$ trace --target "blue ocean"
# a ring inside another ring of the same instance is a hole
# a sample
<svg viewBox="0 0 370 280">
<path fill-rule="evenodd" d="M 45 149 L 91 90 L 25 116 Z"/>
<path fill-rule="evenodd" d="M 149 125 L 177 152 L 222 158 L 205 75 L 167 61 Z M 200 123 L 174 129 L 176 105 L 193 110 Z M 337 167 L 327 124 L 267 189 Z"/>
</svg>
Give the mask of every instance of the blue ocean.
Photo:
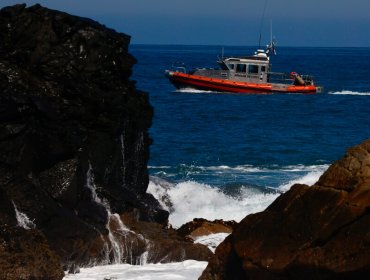
<svg viewBox="0 0 370 280">
<path fill-rule="evenodd" d="M 294 183 L 314 184 L 326 169 L 345 154 L 347 148 L 358 144 L 370 137 L 370 48 L 320 48 L 280 47 L 271 59 L 273 72 L 294 72 L 314 75 L 316 84 L 324 87 L 324 92 L 317 94 L 230 94 L 188 89 L 176 90 L 163 74 L 175 64 L 182 63 L 188 69 L 199 67 L 217 67 L 216 61 L 223 53 L 228 56 L 253 54 L 257 47 L 131 45 L 130 52 L 139 60 L 134 69 L 132 79 L 137 81 L 137 88 L 147 92 L 154 109 L 154 117 L 150 133 L 153 143 L 150 148 L 149 171 L 152 179 L 148 190 L 160 198 L 162 190 L 158 185 L 169 184 L 173 187 L 166 191 L 175 206 L 170 217 L 170 222 L 177 226 L 195 217 L 232 219 L 240 220 L 247 214 L 265 209 L 280 193 L 287 190 Z"/>
</svg>

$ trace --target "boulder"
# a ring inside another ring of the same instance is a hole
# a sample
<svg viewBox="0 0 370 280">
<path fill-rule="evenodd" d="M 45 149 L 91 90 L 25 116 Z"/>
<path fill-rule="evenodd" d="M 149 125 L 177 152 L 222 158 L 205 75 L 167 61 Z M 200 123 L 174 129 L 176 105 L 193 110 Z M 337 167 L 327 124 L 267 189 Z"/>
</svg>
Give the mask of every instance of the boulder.
<svg viewBox="0 0 370 280">
<path fill-rule="evenodd" d="M 219 233 L 230 233 L 233 231 L 233 227 L 237 224 L 235 221 L 227 221 L 219 220 L 209 221 L 205 219 L 201 218 L 196 218 L 192 221 L 187 223 L 181 226 L 177 231 L 181 236 L 192 239 L 193 240 L 201 236 Z"/>
<path fill-rule="evenodd" d="M 159 263 L 178 262 L 190 259 L 201 261 L 208 261 L 214 253 L 206 246 L 202 244 L 194 244 L 192 239 L 186 238 L 170 227 L 165 227 L 162 225 L 138 220 L 134 212 L 132 213 L 127 213 L 121 215 L 121 219 L 124 224 L 131 232 L 135 232 L 137 236 L 132 237 L 138 241 L 134 242 L 132 240 L 126 243 L 133 244 L 141 244 L 141 262 L 154 263 Z M 140 240 L 137 240 L 138 235 Z"/>
<path fill-rule="evenodd" d="M 233 232 L 216 250 L 216 254 L 211 260 L 200 278 L 201 280 L 231 279 L 370 279 L 370 216 L 368 211 L 370 204 L 370 139 L 357 146 L 348 150 L 347 154 L 329 168 L 313 186 L 295 185 L 288 191 L 275 200 L 265 211 L 247 216 L 235 228 Z"/>
</svg>

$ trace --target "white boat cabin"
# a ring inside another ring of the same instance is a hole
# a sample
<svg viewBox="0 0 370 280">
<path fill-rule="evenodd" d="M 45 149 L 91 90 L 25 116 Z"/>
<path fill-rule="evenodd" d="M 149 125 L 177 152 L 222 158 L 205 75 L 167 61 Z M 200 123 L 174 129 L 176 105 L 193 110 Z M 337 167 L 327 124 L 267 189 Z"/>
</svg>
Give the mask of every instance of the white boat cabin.
<svg viewBox="0 0 370 280">
<path fill-rule="evenodd" d="M 253 82 L 258 83 L 264 83 L 268 82 L 268 74 L 270 71 L 270 65 L 268 56 L 264 50 L 257 50 L 256 55 L 245 57 L 234 57 L 226 58 L 218 62 L 222 70 L 229 72 L 229 76 L 236 80 Z"/>
</svg>

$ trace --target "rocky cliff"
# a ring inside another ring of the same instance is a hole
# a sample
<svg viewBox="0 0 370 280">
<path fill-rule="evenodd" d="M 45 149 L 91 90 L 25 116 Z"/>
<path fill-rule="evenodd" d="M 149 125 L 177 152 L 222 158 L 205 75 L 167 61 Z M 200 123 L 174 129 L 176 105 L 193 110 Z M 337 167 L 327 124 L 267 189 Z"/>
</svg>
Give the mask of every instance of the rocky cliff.
<svg viewBox="0 0 370 280">
<path fill-rule="evenodd" d="M 287 192 L 281 196 L 263 212 L 248 216 L 237 225 L 233 233 L 216 249 L 216 256 L 212 259 L 200 278 L 201 280 L 239 279 L 370 279 L 370 139 L 360 145 L 350 149 L 344 157 L 329 168 L 314 186 L 295 185 Z"/>
<path fill-rule="evenodd" d="M 103 262 L 126 261 L 125 255 L 130 253 L 117 238 L 130 230 L 122 224 L 121 215 L 128 212 L 137 222 L 154 223 L 162 228 L 167 224 L 168 212 L 164 211 L 152 195 L 146 193 L 148 182 L 147 164 L 151 140 L 146 132 L 151 124 L 153 111 L 146 94 L 137 90 L 133 81 L 129 81 L 132 66 L 136 61 L 128 52 L 130 37 L 107 28 L 91 20 L 73 16 L 36 5 L 28 8 L 24 4 L 0 9 L 0 220 L 4 238 L 15 228 L 22 227 L 26 230 L 16 229 L 19 236 L 35 234 L 41 246 L 50 246 L 54 260 L 59 257 L 66 270 L 72 265 L 86 265 Z M 0 256 L 11 253 L 11 246 L 0 247 Z M 144 240 L 136 259 L 145 252 L 145 244 L 149 244 L 151 240 Z"/>
</svg>

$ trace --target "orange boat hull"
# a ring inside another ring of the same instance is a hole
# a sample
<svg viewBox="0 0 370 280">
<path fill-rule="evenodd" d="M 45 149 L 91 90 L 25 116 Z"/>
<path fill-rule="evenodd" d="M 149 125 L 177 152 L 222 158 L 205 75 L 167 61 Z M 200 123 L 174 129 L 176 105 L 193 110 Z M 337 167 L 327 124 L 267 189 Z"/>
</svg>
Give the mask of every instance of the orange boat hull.
<svg viewBox="0 0 370 280">
<path fill-rule="evenodd" d="M 224 79 L 212 78 L 188 74 L 180 72 L 176 72 L 168 71 L 167 75 L 171 82 L 178 88 L 184 88 L 189 87 L 204 90 L 208 90 L 224 92 L 241 93 L 270 93 L 275 92 L 298 93 L 316 93 L 321 91 L 320 87 L 312 85 L 287 85 L 267 83 L 253 83 L 233 81 Z"/>
</svg>

